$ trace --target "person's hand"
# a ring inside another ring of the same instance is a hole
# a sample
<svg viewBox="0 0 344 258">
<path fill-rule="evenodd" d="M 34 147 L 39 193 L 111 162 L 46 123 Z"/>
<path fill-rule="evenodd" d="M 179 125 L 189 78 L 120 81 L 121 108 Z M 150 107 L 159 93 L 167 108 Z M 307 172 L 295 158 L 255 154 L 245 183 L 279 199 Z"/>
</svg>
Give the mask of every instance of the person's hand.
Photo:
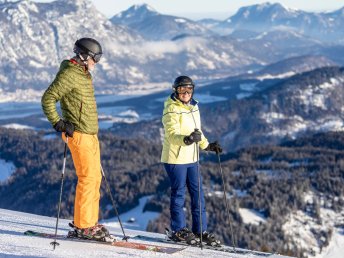
<svg viewBox="0 0 344 258">
<path fill-rule="evenodd" d="M 73 137 L 74 130 L 74 126 L 71 122 L 67 121 L 63 121 L 61 118 L 54 126 L 54 129 L 58 132 L 65 132 L 67 137 Z"/>
<path fill-rule="evenodd" d="M 220 145 L 217 141 L 216 141 L 212 143 L 208 143 L 210 144 L 204 149 L 207 151 L 211 151 L 216 152 L 216 154 L 222 153 L 223 150 L 222 149 Z"/>
<path fill-rule="evenodd" d="M 200 142 L 202 138 L 202 134 L 199 130 L 195 129 L 196 130 L 192 132 L 189 136 L 185 136 L 184 139 L 184 143 L 187 145 L 191 145 L 192 143 L 196 143 Z"/>
</svg>

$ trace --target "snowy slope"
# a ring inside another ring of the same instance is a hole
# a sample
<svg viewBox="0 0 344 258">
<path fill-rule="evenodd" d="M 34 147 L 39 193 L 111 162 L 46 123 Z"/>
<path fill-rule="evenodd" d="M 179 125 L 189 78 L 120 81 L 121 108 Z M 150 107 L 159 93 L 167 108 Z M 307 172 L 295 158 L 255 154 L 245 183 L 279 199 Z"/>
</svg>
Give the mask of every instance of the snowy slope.
<svg viewBox="0 0 344 258">
<path fill-rule="evenodd" d="M 29 257 L 165 257 L 170 255 L 136 250 L 118 247 L 99 245 L 92 243 L 83 243 L 64 240 L 58 241 L 60 244 L 54 252 L 50 244 L 52 240 L 43 238 L 24 236 L 23 231 L 30 230 L 43 231 L 49 233 L 54 233 L 56 219 L 52 218 L 24 213 L 0 209 L 0 257 L 12 257 L 16 256 Z M 210 250 L 189 247 L 181 251 L 172 255 L 174 258 L 183 257 L 197 258 L 200 257 L 216 258 L 227 257 L 237 258 L 250 257 L 254 258 L 260 256 L 248 255 L 244 256 L 242 255 L 226 253 Z M 139 234 L 157 237 L 164 237 L 160 234 L 129 230 L 127 228 L 126 233 L 129 236 L 134 236 Z M 59 224 L 58 234 L 67 233 L 68 227 L 68 221 L 61 219 Z M 115 227 L 109 227 L 110 231 L 116 235 L 121 236 L 121 231 L 118 225 Z M 282 258 L 286 256 L 275 255 L 271 255 L 270 258 Z M 172 244 L 159 244 L 166 246 L 176 246 Z"/>
</svg>

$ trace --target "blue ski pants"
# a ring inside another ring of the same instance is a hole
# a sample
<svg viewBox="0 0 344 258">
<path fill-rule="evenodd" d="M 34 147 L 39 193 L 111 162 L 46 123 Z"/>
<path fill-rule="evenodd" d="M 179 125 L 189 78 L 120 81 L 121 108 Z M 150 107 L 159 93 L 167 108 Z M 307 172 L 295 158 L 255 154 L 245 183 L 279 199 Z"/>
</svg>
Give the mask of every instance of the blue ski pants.
<svg viewBox="0 0 344 258">
<path fill-rule="evenodd" d="M 200 215 L 198 189 L 198 176 L 197 161 L 196 163 L 186 164 L 170 164 L 164 163 L 165 169 L 169 177 L 171 186 L 170 211 L 171 219 L 171 229 L 174 231 L 178 231 L 185 227 L 186 227 L 185 214 L 183 208 L 184 208 L 186 187 L 187 187 L 191 198 L 192 229 L 192 232 L 196 233 L 200 233 Z M 202 177 L 201 179 L 201 187 L 200 187 L 202 218 L 202 231 L 207 230 L 206 215 L 204 196 L 202 185 Z"/>
</svg>

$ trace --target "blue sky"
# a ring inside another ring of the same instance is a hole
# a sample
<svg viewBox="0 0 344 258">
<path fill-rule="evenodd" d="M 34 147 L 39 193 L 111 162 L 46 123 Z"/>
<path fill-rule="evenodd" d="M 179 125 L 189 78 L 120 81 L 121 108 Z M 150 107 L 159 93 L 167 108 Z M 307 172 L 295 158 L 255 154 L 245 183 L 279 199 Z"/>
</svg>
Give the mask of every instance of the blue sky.
<svg viewBox="0 0 344 258">
<path fill-rule="evenodd" d="M 132 5 L 137 4 L 147 3 L 159 12 L 165 14 L 180 15 L 178 16 L 189 17 L 190 19 L 213 18 L 224 19 L 235 13 L 240 7 L 255 4 L 269 2 L 266 0 L 208 0 L 147 0 L 143 1 L 135 0 L 92 0 L 97 9 L 108 17 L 110 17 L 128 8 Z M 309 11 L 314 11 L 318 12 L 327 11 L 332 11 L 344 7 L 344 1 L 340 0 L 284 0 L 282 1 L 269 1 L 272 3 L 278 2 L 287 7 Z M 51 2 L 51 0 L 35 0 L 38 2 Z"/>
</svg>

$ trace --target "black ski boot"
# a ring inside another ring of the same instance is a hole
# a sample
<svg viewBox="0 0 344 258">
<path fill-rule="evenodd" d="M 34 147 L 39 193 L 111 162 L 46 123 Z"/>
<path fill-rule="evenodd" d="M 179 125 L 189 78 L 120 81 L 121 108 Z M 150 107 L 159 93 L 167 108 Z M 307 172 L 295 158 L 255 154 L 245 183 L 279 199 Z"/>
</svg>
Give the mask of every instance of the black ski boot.
<svg viewBox="0 0 344 258">
<path fill-rule="evenodd" d="M 215 235 L 206 231 L 204 231 L 202 235 L 202 242 L 203 242 L 208 245 L 211 246 L 216 247 L 220 247 L 221 245 L 221 244 L 219 240 L 215 238 Z M 200 235 L 199 233 L 195 233 L 196 237 L 200 239 Z"/>
<path fill-rule="evenodd" d="M 199 240 L 188 228 L 184 228 L 176 232 L 172 231 L 172 234 L 170 235 L 170 239 L 176 242 L 184 242 L 190 245 L 197 245 L 199 244 Z"/>
</svg>

